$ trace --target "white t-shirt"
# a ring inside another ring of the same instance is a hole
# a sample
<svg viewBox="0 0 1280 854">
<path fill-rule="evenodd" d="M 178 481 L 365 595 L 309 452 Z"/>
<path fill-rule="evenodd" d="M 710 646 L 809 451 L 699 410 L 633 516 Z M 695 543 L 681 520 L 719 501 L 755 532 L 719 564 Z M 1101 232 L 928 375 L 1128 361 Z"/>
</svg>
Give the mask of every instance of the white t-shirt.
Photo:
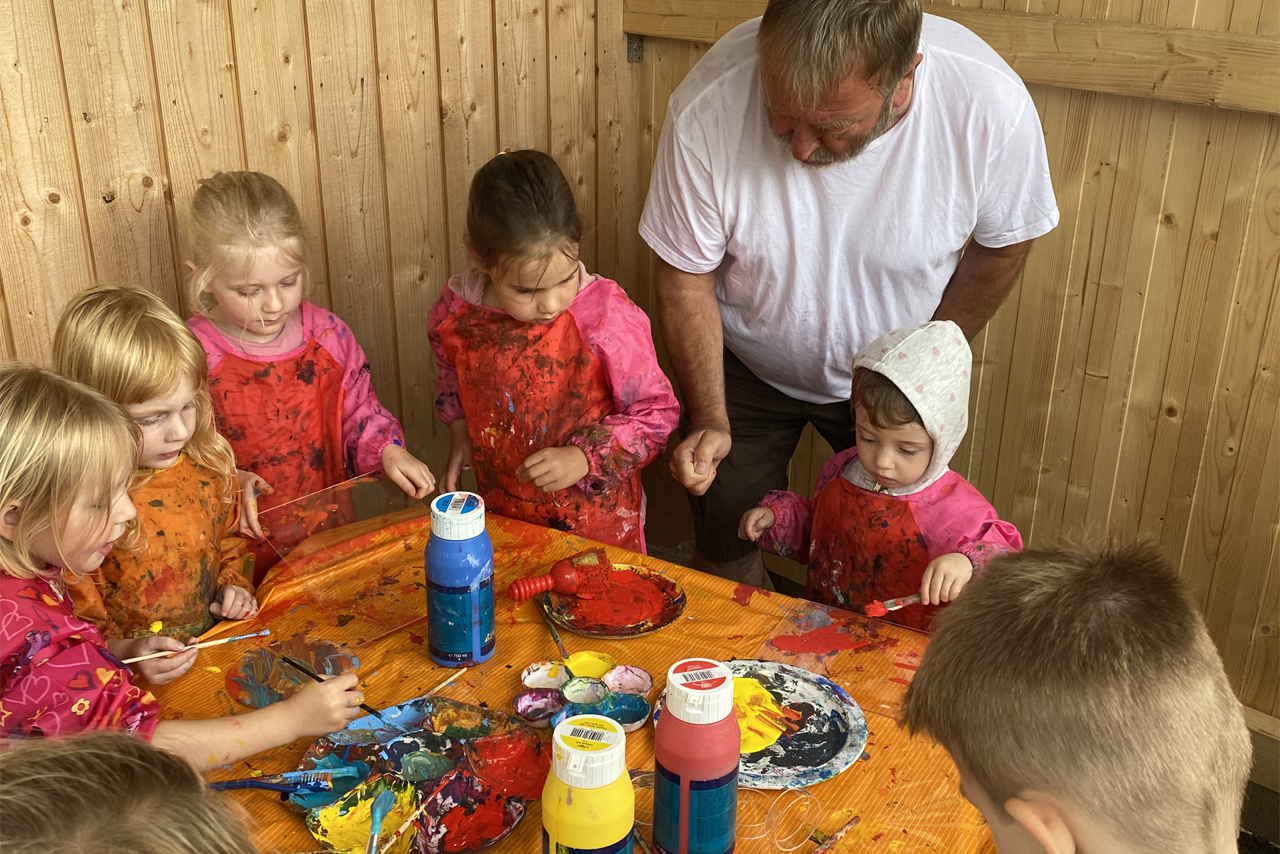
<svg viewBox="0 0 1280 854">
<path fill-rule="evenodd" d="M 641 237 L 670 265 L 692 274 L 714 271 L 726 345 L 761 379 L 794 398 L 820 404 L 849 399 L 853 354 L 883 333 L 930 320 L 970 238 L 993 249 L 1039 237 L 1057 225 L 1058 217 L 1040 121 L 1028 91 L 1010 67 L 974 33 L 948 20 L 925 14 L 912 104 L 903 118 L 852 161 L 820 167 L 802 165 L 771 132 L 762 100 L 756 19 L 738 26 L 710 49 L 671 96 L 640 228 Z"/>
</svg>

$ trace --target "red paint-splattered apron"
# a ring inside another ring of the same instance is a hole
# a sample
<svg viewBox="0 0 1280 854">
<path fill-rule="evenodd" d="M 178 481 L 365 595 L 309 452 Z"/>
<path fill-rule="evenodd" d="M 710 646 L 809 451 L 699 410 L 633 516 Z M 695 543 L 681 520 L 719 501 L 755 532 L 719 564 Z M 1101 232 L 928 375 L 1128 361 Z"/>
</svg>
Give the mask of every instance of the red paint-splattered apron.
<svg viewBox="0 0 1280 854">
<path fill-rule="evenodd" d="M 549 324 L 524 323 L 482 306 L 468 305 L 440 324 L 439 333 L 446 354 L 459 375 L 459 395 L 472 441 L 477 485 L 489 511 L 635 550 L 641 550 L 641 524 L 638 514 L 619 515 L 616 509 L 641 507 L 640 472 L 602 496 L 589 496 L 575 486 L 552 493 L 543 493 L 530 483 L 520 483 L 515 473 L 529 455 L 541 449 L 567 446 L 569 437 L 583 428 L 598 424 L 612 412 L 612 396 L 603 366 L 584 341 L 570 312 L 564 312 Z"/>
<path fill-rule="evenodd" d="M 856 610 L 873 601 L 917 594 L 930 559 L 928 549 L 914 517 L 910 501 L 858 488 L 841 477 L 836 477 L 814 500 L 811 557 L 806 596 L 829 605 Z M 890 613 L 885 619 L 911 628 L 929 629 L 938 608 L 917 603 Z"/>
<path fill-rule="evenodd" d="M 310 340 L 294 354 L 267 361 L 254 361 L 228 352 L 209 375 L 208 386 L 219 430 L 230 442 L 239 468 L 262 476 L 273 488 L 273 492 L 259 497 L 259 512 L 343 481 L 345 476 L 342 418 L 344 393 L 342 366 L 316 341 Z M 252 549 L 255 559 L 255 584 L 260 582 L 267 569 L 279 560 L 274 550 L 265 542 L 255 542 Z"/>
</svg>

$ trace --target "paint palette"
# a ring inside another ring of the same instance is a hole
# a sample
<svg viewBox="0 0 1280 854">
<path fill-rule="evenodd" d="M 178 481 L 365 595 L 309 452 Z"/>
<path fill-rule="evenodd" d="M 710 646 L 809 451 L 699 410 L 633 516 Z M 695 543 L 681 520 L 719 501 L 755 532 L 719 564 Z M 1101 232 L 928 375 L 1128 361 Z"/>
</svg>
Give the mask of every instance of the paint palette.
<svg viewBox="0 0 1280 854">
<path fill-rule="evenodd" d="M 330 641 L 297 636 L 247 651 L 235 667 L 226 675 L 226 684 L 229 696 L 248 707 L 258 709 L 287 698 L 311 683 L 310 677 L 281 661 L 281 656 L 289 657 L 309 665 L 313 671 L 322 675 L 339 675 L 360 666 L 359 658 L 345 647 Z"/>
<path fill-rule="evenodd" d="M 807 670 L 779 662 L 763 660 L 733 660 L 725 663 L 734 675 L 734 703 L 744 738 L 738 784 L 742 787 L 773 789 L 810 786 L 828 780 L 847 769 L 862 754 L 867 738 L 867 724 L 860 706 L 838 685 Z M 659 718 L 665 697 L 659 698 L 653 719 Z"/>
<path fill-rule="evenodd" d="M 678 583 L 661 572 L 642 566 L 613 564 L 604 597 L 589 599 L 550 592 L 544 594 L 549 616 L 557 625 L 575 633 L 599 637 L 624 638 L 647 634 L 669 625 L 681 616 L 687 604 L 686 594 Z"/>
<path fill-rule="evenodd" d="M 396 794 L 396 810 L 402 820 L 422 807 L 413 829 L 392 850 L 392 854 L 482 851 L 508 836 L 525 816 L 527 803 L 539 797 L 550 767 L 550 754 L 536 733 L 512 717 L 486 709 L 439 697 L 418 698 L 381 711 L 391 728 L 371 715 L 354 720 L 342 731 L 316 740 L 303 755 L 299 771 L 361 763 L 369 768 L 368 778 L 354 788 L 335 791 L 326 804 L 308 803 L 307 827 L 323 847 L 344 851 L 361 828 L 367 837 L 370 801 L 389 786 Z M 388 833 L 401 822 L 387 822 Z"/>
</svg>

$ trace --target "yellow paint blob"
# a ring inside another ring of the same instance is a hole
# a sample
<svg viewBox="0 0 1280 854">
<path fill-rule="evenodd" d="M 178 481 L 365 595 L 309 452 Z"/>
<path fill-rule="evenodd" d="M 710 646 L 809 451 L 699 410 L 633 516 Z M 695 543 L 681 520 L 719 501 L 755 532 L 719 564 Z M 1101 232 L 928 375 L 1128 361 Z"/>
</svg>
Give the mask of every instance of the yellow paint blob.
<svg viewBox="0 0 1280 854">
<path fill-rule="evenodd" d="M 336 851 L 364 851 L 370 833 L 372 801 L 384 786 L 377 779 L 363 783 L 351 793 L 338 801 L 314 811 L 307 821 L 308 827 L 316 838 Z M 410 784 L 392 785 L 396 795 L 395 804 L 383 821 L 381 843 L 385 845 L 392 833 L 416 811 L 414 789 Z M 418 834 L 410 829 L 390 849 L 389 854 L 409 854 Z"/>
<path fill-rule="evenodd" d="M 207 666 L 204 666 L 203 669 L 208 672 L 215 673 L 221 673 L 222 671 L 220 667 L 211 665 Z"/>
<path fill-rule="evenodd" d="M 163 627 L 163 622 L 158 620 L 150 623 L 149 627 L 149 631 L 153 634 L 157 634 L 162 631 Z"/>
<path fill-rule="evenodd" d="M 572 672 L 575 677 L 585 677 L 599 679 L 616 666 L 616 660 L 607 654 L 591 651 L 581 651 L 571 655 L 564 663 Z"/>
<path fill-rule="evenodd" d="M 250 772 L 250 777 L 255 777 L 253 778 L 264 776 L 264 772 L 258 769 L 252 769 Z"/>
<path fill-rule="evenodd" d="M 756 679 L 734 677 L 734 705 L 741 731 L 741 753 L 753 753 L 774 744 L 787 729 L 781 707 L 771 693 Z"/>
</svg>

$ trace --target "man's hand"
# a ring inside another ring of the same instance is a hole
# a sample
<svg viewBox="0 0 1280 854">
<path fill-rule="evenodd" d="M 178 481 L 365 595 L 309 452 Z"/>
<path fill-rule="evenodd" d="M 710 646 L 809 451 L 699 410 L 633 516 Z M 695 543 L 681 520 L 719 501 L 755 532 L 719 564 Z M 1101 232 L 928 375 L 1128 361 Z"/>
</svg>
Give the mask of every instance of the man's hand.
<svg viewBox="0 0 1280 854">
<path fill-rule="evenodd" d="M 728 455 L 732 442 L 728 429 L 706 428 L 692 431 L 675 449 L 670 464 L 671 472 L 674 478 L 693 494 L 704 495 L 715 478 L 718 464 Z"/>
<path fill-rule="evenodd" d="M 529 456 L 517 470 L 517 477 L 522 482 L 532 482 L 541 492 L 552 492 L 562 490 L 574 485 L 589 473 L 589 464 L 585 453 L 577 446 L 568 446 L 543 449 Z"/>
</svg>

